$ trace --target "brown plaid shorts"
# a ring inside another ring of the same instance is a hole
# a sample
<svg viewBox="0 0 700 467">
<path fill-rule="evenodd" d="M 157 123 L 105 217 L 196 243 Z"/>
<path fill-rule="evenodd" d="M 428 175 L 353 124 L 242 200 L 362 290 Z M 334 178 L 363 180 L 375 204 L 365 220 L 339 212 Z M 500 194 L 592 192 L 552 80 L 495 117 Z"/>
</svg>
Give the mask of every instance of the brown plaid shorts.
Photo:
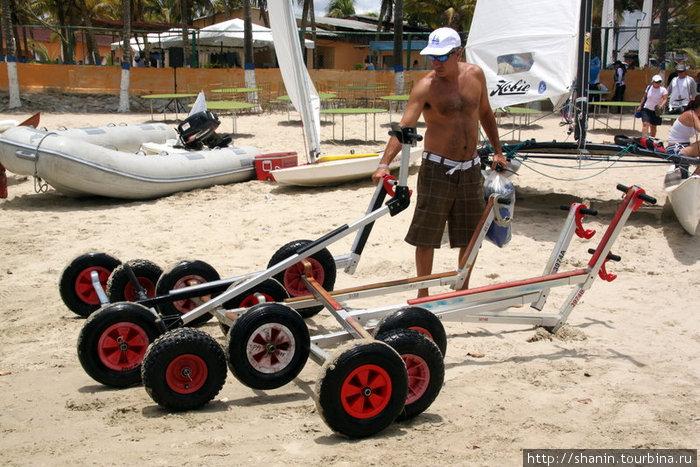
<svg viewBox="0 0 700 467">
<path fill-rule="evenodd" d="M 451 174 L 447 174 L 451 167 L 424 158 L 421 165 L 418 178 L 416 207 L 405 241 L 413 246 L 429 248 L 440 248 L 445 226 L 447 222 L 451 248 L 459 248 L 468 246 L 471 237 L 481 217 L 485 204 L 483 193 L 483 178 L 479 163 L 466 170 L 458 170 Z"/>
</svg>

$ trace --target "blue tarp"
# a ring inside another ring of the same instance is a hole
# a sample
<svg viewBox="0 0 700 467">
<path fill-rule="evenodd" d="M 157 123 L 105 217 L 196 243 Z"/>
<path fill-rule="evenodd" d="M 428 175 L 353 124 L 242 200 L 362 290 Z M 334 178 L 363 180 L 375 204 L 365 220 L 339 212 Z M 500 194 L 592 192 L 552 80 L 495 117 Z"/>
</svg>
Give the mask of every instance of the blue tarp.
<svg viewBox="0 0 700 467">
<path fill-rule="evenodd" d="M 393 41 L 370 41 L 370 45 L 369 43 L 370 50 L 377 51 L 393 51 L 394 44 Z M 427 40 L 411 40 L 410 43 L 410 48 L 412 51 L 421 50 L 427 46 Z M 403 41 L 403 49 L 404 51 L 408 50 L 408 45 L 409 41 Z"/>
</svg>

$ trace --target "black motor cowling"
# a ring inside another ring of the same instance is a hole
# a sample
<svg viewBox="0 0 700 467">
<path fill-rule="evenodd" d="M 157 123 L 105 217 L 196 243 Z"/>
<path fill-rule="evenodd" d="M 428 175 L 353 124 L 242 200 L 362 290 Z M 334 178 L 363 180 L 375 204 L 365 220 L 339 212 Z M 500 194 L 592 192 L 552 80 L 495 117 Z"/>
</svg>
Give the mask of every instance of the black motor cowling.
<svg viewBox="0 0 700 467">
<path fill-rule="evenodd" d="M 230 135 L 218 135 L 215 130 L 219 127 L 220 121 L 216 114 L 206 110 L 191 115 L 178 125 L 177 130 L 182 144 L 185 148 L 190 149 L 199 150 L 205 145 L 210 148 L 225 147 L 231 143 L 232 139 Z"/>
</svg>

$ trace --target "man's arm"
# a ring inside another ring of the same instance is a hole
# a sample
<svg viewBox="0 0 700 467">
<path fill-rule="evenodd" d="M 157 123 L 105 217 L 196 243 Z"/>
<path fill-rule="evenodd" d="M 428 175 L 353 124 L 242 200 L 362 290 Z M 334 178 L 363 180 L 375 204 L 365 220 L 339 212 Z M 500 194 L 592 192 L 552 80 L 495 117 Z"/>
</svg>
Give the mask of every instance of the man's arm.
<svg viewBox="0 0 700 467">
<path fill-rule="evenodd" d="M 420 80 L 413 89 L 409 97 L 406 108 L 400 121 L 401 126 L 415 127 L 420 116 L 425 102 L 425 98 L 427 91 L 427 85 L 424 80 Z M 395 136 L 391 136 L 388 142 L 378 167 L 372 175 L 372 179 L 377 185 L 389 171 L 388 166 L 401 150 L 401 144 Z"/>
<path fill-rule="evenodd" d="M 482 89 L 479 107 L 479 120 L 484 131 L 494 151 L 492 165 L 492 169 L 496 170 L 499 165 L 505 168 L 508 164 L 502 153 L 502 149 L 500 141 L 496 119 L 489 102 L 485 78 L 483 71 L 479 67 L 479 78 L 482 84 L 481 89 Z"/>
</svg>

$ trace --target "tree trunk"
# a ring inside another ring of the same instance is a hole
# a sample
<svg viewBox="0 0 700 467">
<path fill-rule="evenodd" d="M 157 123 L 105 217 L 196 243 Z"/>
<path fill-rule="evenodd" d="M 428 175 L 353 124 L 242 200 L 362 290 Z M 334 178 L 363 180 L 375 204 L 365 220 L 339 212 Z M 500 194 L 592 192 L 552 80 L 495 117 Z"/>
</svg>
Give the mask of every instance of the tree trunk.
<svg viewBox="0 0 700 467">
<path fill-rule="evenodd" d="M 314 0 L 304 0 L 302 12 L 301 27 L 300 35 L 302 55 L 305 64 L 308 63 L 307 56 L 307 51 L 305 46 L 305 42 L 303 39 L 305 38 L 307 22 L 309 8 L 309 4 Z"/>
<path fill-rule="evenodd" d="M 132 52 L 130 41 L 132 29 L 132 23 L 131 4 L 130 0 L 126 0 L 123 4 L 123 13 L 122 62 L 122 67 L 120 89 L 120 95 L 118 112 L 130 112 L 129 94 L 130 80 L 130 72 Z"/>
<path fill-rule="evenodd" d="M 252 24 L 252 14 L 250 0 L 244 0 L 244 52 L 245 58 L 244 62 L 245 74 L 245 87 L 250 88 L 255 88 L 256 86 L 254 58 Z M 257 102 L 257 93 L 247 93 L 248 99 Z"/>
<path fill-rule="evenodd" d="M 310 14 L 312 34 L 312 41 L 314 42 L 313 55 L 313 69 L 319 69 L 318 62 L 318 49 L 316 46 L 316 31 L 315 12 L 315 8 L 312 0 L 310 4 Z M 306 39 L 302 37 L 302 42 Z"/>
<path fill-rule="evenodd" d="M 2 29 L 5 42 L 6 59 L 9 89 L 9 108 L 20 108 L 21 104 L 15 54 L 15 46 L 14 39 L 12 35 L 12 11 L 9 0 L 1 0 L 0 4 L 2 7 Z"/>
<path fill-rule="evenodd" d="M 100 64 L 99 51 L 96 40 L 91 19 L 86 6 L 85 1 L 80 1 L 80 7 L 81 13 L 84 19 L 87 29 L 85 30 L 85 34 L 87 50 L 87 63 L 96 65 Z"/>
<path fill-rule="evenodd" d="M 659 26 L 658 31 L 658 40 L 659 38 L 657 53 L 657 59 L 659 63 L 665 64 L 665 58 L 667 46 L 668 18 L 669 20 L 669 9 L 668 0 L 661 0 L 660 6 L 661 10 Z"/>
<path fill-rule="evenodd" d="M 403 55 L 403 0 L 396 0 L 394 6 L 394 41 L 393 54 L 395 77 L 394 94 L 404 94 L 404 78 Z"/>
</svg>

